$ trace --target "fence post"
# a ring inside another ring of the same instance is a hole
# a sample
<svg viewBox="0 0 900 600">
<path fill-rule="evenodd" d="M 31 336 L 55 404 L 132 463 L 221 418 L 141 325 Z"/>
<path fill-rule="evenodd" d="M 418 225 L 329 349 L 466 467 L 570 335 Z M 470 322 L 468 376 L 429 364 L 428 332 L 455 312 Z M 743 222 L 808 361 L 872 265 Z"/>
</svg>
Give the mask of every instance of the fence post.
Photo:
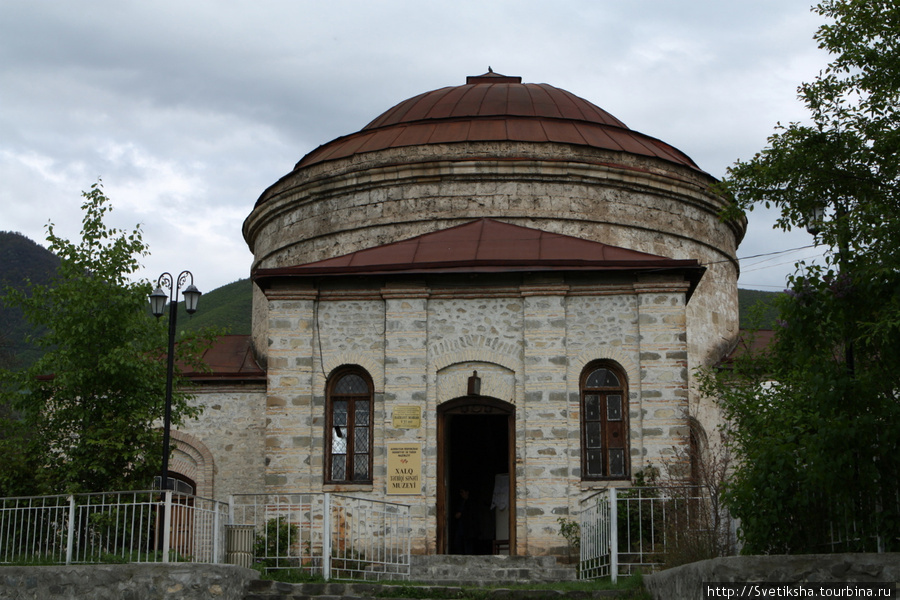
<svg viewBox="0 0 900 600">
<path fill-rule="evenodd" d="M 67 532 L 66 565 L 70 565 L 73 559 L 74 541 L 75 517 L 76 508 L 74 495 L 69 495 L 68 499 L 69 503 L 69 514 Z"/>
<path fill-rule="evenodd" d="M 331 576 L 331 519 L 330 493 L 324 493 L 323 510 L 323 536 L 322 553 L 323 577 L 326 581 L 330 580 Z"/>
<path fill-rule="evenodd" d="M 220 503 L 214 499 L 211 504 L 214 515 L 213 522 L 213 564 L 219 564 L 220 550 Z"/>
<path fill-rule="evenodd" d="M 162 527 L 163 535 L 163 544 L 162 546 L 163 554 L 162 563 L 169 563 L 169 557 L 171 526 L 172 496 L 172 490 L 165 490 L 165 503 Z"/>
<path fill-rule="evenodd" d="M 618 572 L 618 538 L 617 515 L 617 492 L 616 488 L 609 488 L 609 508 L 610 512 L 609 525 L 610 529 L 609 534 L 610 556 L 610 575 L 612 583 L 616 583 Z"/>
</svg>

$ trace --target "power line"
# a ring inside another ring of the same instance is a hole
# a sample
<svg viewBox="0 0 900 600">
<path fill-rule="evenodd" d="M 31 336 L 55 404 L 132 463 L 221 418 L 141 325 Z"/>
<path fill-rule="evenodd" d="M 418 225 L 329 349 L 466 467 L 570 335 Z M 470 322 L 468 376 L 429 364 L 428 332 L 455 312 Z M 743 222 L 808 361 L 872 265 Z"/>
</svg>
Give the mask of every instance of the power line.
<svg viewBox="0 0 900 600">
<path fill-rule="evenodd" d="M 797 258 L 772 264 L 764 264 L 776 259 L 777 257 L 792 253 L 817 247 L 816 243 L 803 246 L 741 257 L 737 257 L 737 261 L 742 264 L 741 275 L 751 272 L 774 268 L 804 260 L 821 257 L 821 254 Z M 756 284 L 745 282 L 741 286 L 757 288 L 783 289 L 785 285 Z M 701 264 L 707 266 L 722 263 L 730 263 L 734 261 L 726 259 L 727 260 L 713 261 Z M 759 259 L 763 259 L 749 265 L 745 264 L 747 260 Z"/>
<path fill-rule="evenodd" d="M 813 244 L 805 246 L 789 249 L 754 255 L 743 257 L 738 257 L 737 260 L 740 261 L 763 257 L 773 257 L 777 255 L 816 247 L 816 245 Z M 729 263 L 734 261 L 728 259 L 707 262 L 705 263 L 700 263 L 704 266 L 723 263 Z"/>
</svg>

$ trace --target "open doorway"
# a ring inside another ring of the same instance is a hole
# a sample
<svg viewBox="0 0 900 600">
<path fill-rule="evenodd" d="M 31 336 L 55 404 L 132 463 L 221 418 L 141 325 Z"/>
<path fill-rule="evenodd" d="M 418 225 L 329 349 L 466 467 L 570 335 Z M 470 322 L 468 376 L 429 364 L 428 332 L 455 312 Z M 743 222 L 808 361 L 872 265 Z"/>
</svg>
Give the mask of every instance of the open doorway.
<svg viewBox="0 0 900 600">
<path fill-rule="evenodd" d="M 482 397 L 466 397 L 446 403 L 439 409 L 438 432 L 439 453 L 438 468 L 438 544 L 440 553 L 488 555 L 493 554 L 510 554 L 514 546 L 514 481 L 511 458 L 514 454 L 514 408 L 511 404 Z"/>
</svg>

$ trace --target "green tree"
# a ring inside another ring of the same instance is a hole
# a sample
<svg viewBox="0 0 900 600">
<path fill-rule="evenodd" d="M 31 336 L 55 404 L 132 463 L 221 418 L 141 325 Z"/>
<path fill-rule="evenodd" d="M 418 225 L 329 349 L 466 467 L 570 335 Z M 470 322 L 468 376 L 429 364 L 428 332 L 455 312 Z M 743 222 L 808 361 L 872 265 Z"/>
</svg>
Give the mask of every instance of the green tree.
<svg viewBox="0 0 900 600">
<path fill-rule="evenodd" d="M 900 549 L 900 507 L 898 501 L 900 474 L 900 351 L 900 178 L 900 3 L 896 0 L 825 0 L 812 9 L 827 19 L 814 37 L 833 59 L 813 81 L 799 86 L 799 95 L 809 112 L 808 122 L 779 125 L 767 146 L 751 160 L 734 164 L 722 185 L 736 199 L 731 216 L 760 204 L 780 210 L 777 226 L 785 230 L 812 224 L 825 251 L 824 265 L 799 265 L 786 294 L 778 300 L 781 320 L 772 344 L 765 352 L 745 355 L 728 369 L 704 375 L 705 391 L 719 398 L 739 463 L 725 496 L 732 513 L 741 519 L 746 552 L 824 552 L 830 526 L 856 525 L 855 533 L 841 535 L 848 543 L 834 549 Z"/>
<path fill-rule="evenodd" d="M 0 472 L 0 494 L 80 492 L 142 488 L 149 488 L 161 462 L 161 434 L 156 423 L 163 416 L 166 378 L 166 325 L 148 314 L 149 283 L 130 281 L 148 250 L 138 226 L 131 233 L 108 227 L 103 220 L 112 208 L 99 182 L 83 193 L 83 220 L 80 243 L 73 243 L 58 236 L 52 223 L 47 225 L 49 248 L 62 260 L 55 279 L 47 285 L 34 285 L 25 293 L 8 290 L 3 301 L 21 307 L 31 324 L 45 333 L 36 341 L 45 352 L 35 364 L 22 371 L 3 371 L 2 404 L 7 408 L 0 438 L 0 458 L 5 466 Z M 173 424 L 196 415 L 181 385 L 177 385 L 173 400 Z M 192 364 L 206 338 L 198 336 L 182 340 L 178 345 L 179 361 Z"/>
</svg>

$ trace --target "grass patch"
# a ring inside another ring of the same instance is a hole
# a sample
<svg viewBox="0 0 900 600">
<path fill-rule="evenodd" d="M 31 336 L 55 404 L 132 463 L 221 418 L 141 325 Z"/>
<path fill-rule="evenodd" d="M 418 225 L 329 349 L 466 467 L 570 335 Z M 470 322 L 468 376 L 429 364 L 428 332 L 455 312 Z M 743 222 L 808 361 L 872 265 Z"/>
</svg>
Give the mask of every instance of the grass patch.
<svg viewBox="0 0 900 600">
<path fill-rule="evenodd" d="M 621 580 L 616 588 L 628 592 L 626 596 L 629 600 L 652 600 L 652 596 L 643 584 L 643 577 L 641 571 L 637 572 Z"/>
<path fill-rule="evenodd" d="M 615 590 L 629 592 L 626 597 L 632 600 L 650 600 L 651 596 L 644 590 L 641 573 L 637 573 L 627 577 L 621 578 L 614 584 L 609 578 L 592 580 L 520 583 L 516 584 L 502 584 L 479 586 L 447 586 L 438 584 L 419 582 L 382 582 L 384 587 L 374 594 L 379 598 L 410 598 L 418 600 L 486 600 L 495 598 L 495 590 L 517 590 L 565 592 L 585 592 Z"/>
<path fill-rule="evenodd" d="M 258 563 L 252 567 L 260 573 L 260 579 L 275 581 L 286 583 L 325 583 L 325 579 L 320 575 L 311 573 L 306 570 L 297 568 L 287 569 L 268 569 L 264 564 Z"/>
<path fill-rule="evenodd" d="M 398 598 L 421 600 L 496 600 L 495 590 L 519 590 L 563 592 L 586 592 L 611 590 L 626 592 L 622 597 L 631 600 L 652 600 L 652 596 L 644 589 L 641 572 L 620 579 L 614 584 L 609 578 L 588 580 L 487 585 L 483 586 L 456 586 L 414 581 L 385 581 L 375 582 L 368 580 L 340 578 L 332 578 L 331 583 L 374 583 L 382 586 L 374 593 L 374 597 L 387 599 Z M 265 569 L 264 565 L 258 564 L 253 567 L 260 572 L 260 578 L 287 583 L 326 583 L 322 577 L 302 569 Z"/>
<path fill-rule="evenodd" d="M 64 564 L 65 560 L 63 556 L 61 559 L 55 555 L 39 555 L 23 556 L 21 555 L 14 559 L 3 564 L 3 566 L 48 566 Z"/>
</svg>

